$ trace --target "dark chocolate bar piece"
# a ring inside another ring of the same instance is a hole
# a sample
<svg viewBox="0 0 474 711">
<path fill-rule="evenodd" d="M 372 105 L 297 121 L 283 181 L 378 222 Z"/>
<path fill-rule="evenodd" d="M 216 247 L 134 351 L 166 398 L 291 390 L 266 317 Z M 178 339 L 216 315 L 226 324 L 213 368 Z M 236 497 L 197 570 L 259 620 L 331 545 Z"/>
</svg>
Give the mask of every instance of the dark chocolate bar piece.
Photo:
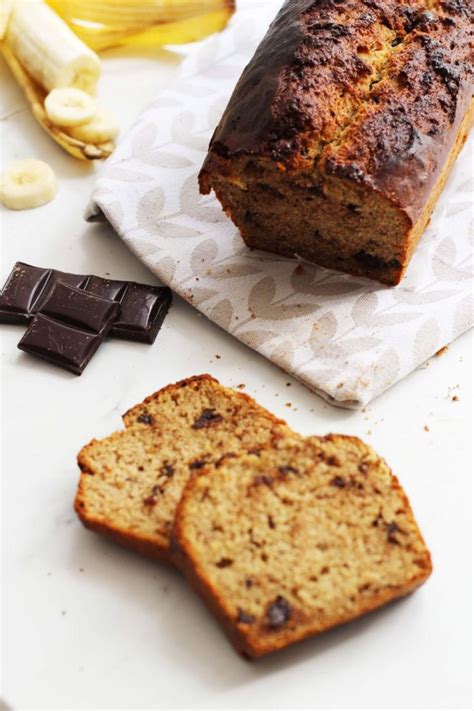
<svg viewBox="0 0 474 711">
<path fill-rule="evenodd" d="M 156 287 L 130 282 L 126 287 L 124 294 L 120 297 L 121 313 L 111 329 L 111 335 L 117 337 L 150 344 L 154 342 L 172 302 L 172 291 L 166 287 Z"/>
<path fill-rule="evenodd" d="M 39 295 L 43 292 L 51 270 L 34 267 L 17 261 L 0 294 L 0 321 L 8 323 L 27 323 L 31 320 L 33 313 L 33 309 Z"/>
<path fill-rule="evenodd" d="M 172 291 L 166 287 L 158 287 L 124 281 L 106 279 L 101 277 L 70 274 L 50 269 L 42 269 L 17 262 L 0 295 L 0 322 L 21 323 L 29 323 L 36 312 L 40 311 L 50 295 L 55 285 L 59 281 L 84 290 L 99 297 L 118 302 L 121 306 L 121 314 L 111 330 L 109 335 L 150 344 L 154 342 L 172 301 Z"/>
<path fill-rule="evenodd" d="M 99 297 L 115 301 L 120 301 L 129 282 L 118 280 L 112 280 L 96 276 L 90 276 L 87 282 L 84 286 L 85 290 Z"/>
<path fill-rule="evenodd" d="M 34 312 L 41 311 L 58 283 L 58 281 L 78 289 L 83 289 L 88 281 L 89 277 L 85 275 L 80 275 L 72 274 L 56 270 L 52 270 L 46 284 L 45 288 L 34 304 Z"/>
<path fill-rule="evenodd" d="M 77 288 L 84 287 L 89 277 L 82 275 L 69 274 L 56 270 L 39 268 L 17 261 L 0 294 L 0 322 L 25 324 L 30 322 L 36 312 L 39 311 L 50 295 L 56 284 L 60 280 Z"/>
<path fill-rule="evenodd" d="M 26 332 L 18 345 L 21 350 L 34 355 L 76 374 L 80 375 L 106 337 L 113 323 L 120 311 L 120 305 L 116 302 L 99 297 L 60 281 L 55 285 L 47 300 L 43 305 L 42 310 L 35 315 Z"/>
</svg>

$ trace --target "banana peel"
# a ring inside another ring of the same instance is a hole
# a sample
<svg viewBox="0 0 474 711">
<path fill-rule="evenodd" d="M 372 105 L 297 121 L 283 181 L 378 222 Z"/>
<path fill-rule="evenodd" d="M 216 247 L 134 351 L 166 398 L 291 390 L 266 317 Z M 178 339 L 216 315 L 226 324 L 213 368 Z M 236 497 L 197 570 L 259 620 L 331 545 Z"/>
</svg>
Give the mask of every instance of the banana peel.
<svg viewBox="0 0 474 711">
<path fill-rule="evenodd" d="M 100 160 L 108 158 L 115 148 L 115 144 L 111 141 L 101 144 L 89 144 L 73 138 L 56 126 L 48 118 L 44 106 L 46 92 L 28 74 L 7 45 L 3 41 L 0 45 L 1 52 L 15 79 L 23 91 L 34 116 L 38 122 L 57 144 L 61 146 L 67 153 L 80 160 Z"/>
<path fill-rule="evenodd" d="M 135 0 L 47 0 L 50 6 L 64 19 L 85 44 L 96 51 L 100 51 L 123 45 L 130 45 L 136 48 L 158 47 L 170 44 L 184 44 L 197 41 L 224 29 L 235 11 L 236 5 L 235 0 L 143 0 L 139 3 Z"/>
</svg>

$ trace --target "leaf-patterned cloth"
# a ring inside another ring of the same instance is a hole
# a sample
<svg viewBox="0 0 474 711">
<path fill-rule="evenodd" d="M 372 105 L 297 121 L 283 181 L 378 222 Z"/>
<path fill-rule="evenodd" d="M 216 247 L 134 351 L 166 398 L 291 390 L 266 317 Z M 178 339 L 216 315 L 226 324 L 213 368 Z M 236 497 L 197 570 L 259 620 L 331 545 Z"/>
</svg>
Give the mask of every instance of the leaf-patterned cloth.
<svg viewBox="0 0 474 711">
<path fill-rule="evenodd" d="M 103 168 L 86 217 L 96 219 L 104 214 L 131 250 L 164 282 L 213 321 L 336 405 L 347 407 L 362 406 L 409 373 L 439 349 L 473 325 L 472 247 L 472 144 L 466 145 L 454 168 L 448 184 L 402 283 L 394 288 L 246 248 L 233 224 L 226 218 L 214 196 L 200 197 L 196 180 L 213 130 L 240 74 L 278 8 L 279 2 L 253 2 L 245 3 L 226 31 L 196 45 L 183 63 L 178 79 L 141 115 Z"/>
</svg>

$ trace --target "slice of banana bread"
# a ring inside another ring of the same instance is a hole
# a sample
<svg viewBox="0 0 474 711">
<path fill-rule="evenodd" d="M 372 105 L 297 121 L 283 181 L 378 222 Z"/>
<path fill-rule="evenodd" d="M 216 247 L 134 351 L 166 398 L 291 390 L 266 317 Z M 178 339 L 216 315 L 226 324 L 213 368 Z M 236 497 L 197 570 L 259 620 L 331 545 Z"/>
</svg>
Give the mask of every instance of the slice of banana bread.
<svg viewBox="0 0 474 711">
<path fill-rule="evenodd" d="M 170 562 L 169 535 L 174 519 L 175 511 L 184 486 L 190 475 L 208 463 L 217 461 L 225 454 L 261 447 L 278 431 L 289 431 L 284 422 L 276 418 L 246 395 L 224 387 L 209 375 L 201 375 L 165 387 L 125 414 L 124 419 L 127 428 L 100 441 L 94 440 L 82 449 L 78 457 L 81 474 L 75 505 L 76 510 L 84 525 L 115 540 L 123 545 L 153 558 Z"/>
<path fill-rule="evenodd" d="M 180 564 L 187 576 L 222 622 L 237 649 L 248 656 L 257 657 L 360 616 L 414 590 L 431 573 L 431 560 L 405 494 L 388 467 L 369 447 L 356 438 L 334 435 L 304 439 L 290 436 L 275 439 L 275 443 L 259 453 L 228 457 L 213 466 L 208 466 L 188 481 L 176 515 L 174 538 L 182 556 Z"/>
</svg>

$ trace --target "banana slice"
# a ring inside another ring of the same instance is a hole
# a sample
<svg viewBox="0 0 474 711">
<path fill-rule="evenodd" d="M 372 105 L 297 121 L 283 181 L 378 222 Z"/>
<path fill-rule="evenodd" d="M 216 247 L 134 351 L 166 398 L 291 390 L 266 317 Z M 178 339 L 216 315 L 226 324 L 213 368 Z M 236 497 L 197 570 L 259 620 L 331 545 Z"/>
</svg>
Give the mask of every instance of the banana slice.
<svg viewBox="0 0 474 711">
<path fill-rule="evenodd" d="M 73 127 L 88 123 L 93 119 L 97 111 L 96 102 L 90 95 L 79 89 L 71 88 L 59 88 L 51 90 L 46 97 L 44 105 L 48 118 L 54 125 L 66 127 Z"/>
<path fill-rule="evenodd" d="M 13 0 L 0 0 L 0 40 L 2 40 L 5 36 L 13 7 Z"/>
<path fill-rule="evenodd" d="M 114 139 L 119 134 L 119 127 L 114 117 L 107 111 L 99 108 L 93 119 L 88 123 L 68 129 L 69 135 L 76 139 L 87 143 L 98 144 L 102 144 Z"/>
<path fill-rule="evenodd" d="M 5 172 L 0 180 L 0 200 L 7 207 L 13 210 L 24 210 L 38 207 L 52 200 L 57 193 L 57 180 L 52 168 L 45 162 L 33 159 L 15 161 Z"/>
</svg>

